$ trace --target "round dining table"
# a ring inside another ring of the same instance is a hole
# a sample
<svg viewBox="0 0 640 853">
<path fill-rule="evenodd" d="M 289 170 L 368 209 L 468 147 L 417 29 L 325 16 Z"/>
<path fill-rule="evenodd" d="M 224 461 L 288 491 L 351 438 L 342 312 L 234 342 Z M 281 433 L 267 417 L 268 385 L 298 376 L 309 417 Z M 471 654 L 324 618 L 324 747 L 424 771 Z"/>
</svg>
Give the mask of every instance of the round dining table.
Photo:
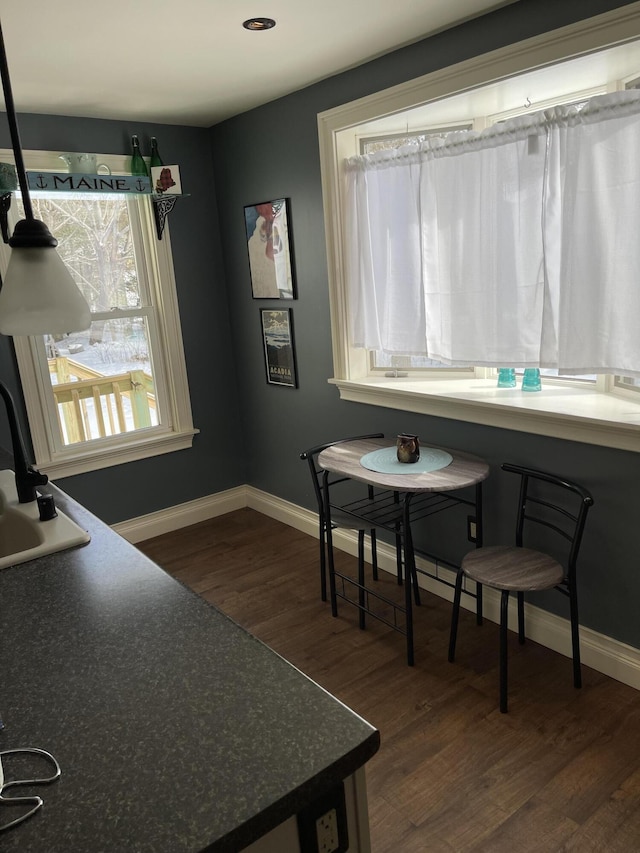
<svg viewBox="0 0 640 853">
<path fill-rule="evenodd" d="M 404 628 L 390 625 L 406 635 L 408 665 L 414 665 L 412 592 L 419 603 L 412 524 L 417 519 L 463 503 L 472 507 L 475 524 L 475 547 L 482 546 L 482 484 L 489 474 L 489 465 L 482 458 L 466 452 L 439 446 L 421 446 L 419 460 L 415 463 L 398 462 L 396 454 L 396 441 L 385 438 L 372 438 L 340 442 L 322 451 L 318 458 L 318 466 L 324 470 L 323 495 L 327 525 L 330 591 L 333 615 L 337 615 L 336 571 L 332 561 L 333 547 L 331 523 L 331 499 L 329 473 L 365 483 L 380 491 L 378 499 L 373 501 L 354 501 L 352 505 L 340 504 L 341 512 L 351 512 L 355 520 L 377 521 L 380 527 L 401 535 L 403 539 Z M 368 590 L 359 582 L 360 591 L 358 603 L 345 596 L 339 596 L 365 610 Z M 476 491 L 473 501 L 454 493 L 474 486 Z M 481 597 L 478 601 L 478 618 L 481 614 Z M 377 613 L 366 610 L 375 618 Z"/>
</svg>

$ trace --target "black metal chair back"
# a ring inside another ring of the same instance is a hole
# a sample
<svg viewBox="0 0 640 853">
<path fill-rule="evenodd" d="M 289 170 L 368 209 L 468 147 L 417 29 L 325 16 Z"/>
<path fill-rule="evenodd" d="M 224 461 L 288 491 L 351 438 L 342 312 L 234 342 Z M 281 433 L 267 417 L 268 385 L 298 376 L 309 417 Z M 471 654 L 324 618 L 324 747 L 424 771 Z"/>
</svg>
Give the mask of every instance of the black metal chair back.
<svg viewBox="0 0 640 853">
<path fill-rule="evenodd" d="M 323 601 L 327 600 L 326 574 L 327 552 L 327 532 L 323 490 L 323 478 L 328 472 L 318 466 L 318 456 L 324 450 L 333 446 L 352 441 L 379 438 L 384 438 L 384 433 L 372 433 L 374 434 L 361 435 L 337 440 L 318 445 L 300 453 L 300 460 L 307 461 L 317 502 L 319 525 L 320 555 L 321 589 L 321 596 Z M 365 529 L 359 530 L 354 526 L 354 522 L 345 520 L 343 524 L 338 511 L 332 514 L 332 526 L 358 530 L 359 540 L 363 541 Z M 374 579 L 377 579 L 376 541 L 375 529 L 367 529 L 371 536 Z M 326 483 L 330 487 L 342 483 L 351 482 L 349 478 L 328 474 Z M 373 488 L 369 486 L 368 491 L 370 499 L 373 495 Z"/>
<path fill-rule="evenodd" d="M 593 498 L 587 490 L 578 484 L 545 472 L 504 462 L 501 467 L 504 471 L 520 475 L 520 486 L 515 538 L 518 548 L 528 544 L 528 537 L 533 534 L 532 528 L 536 525 L 552 531 L 570 543 L 565 560 L 566 571 L 565 584 L 575 579 L 577 560 L 582 541 L 588 511 L 593 504 Z M 569 502 L 557 503 L 562 492 L 569 493 Z M 537 483 L 545 484 L 538 494 L 535 489 Z M 571 495 L 576 497 L 572 502 Z"/>
</svg>

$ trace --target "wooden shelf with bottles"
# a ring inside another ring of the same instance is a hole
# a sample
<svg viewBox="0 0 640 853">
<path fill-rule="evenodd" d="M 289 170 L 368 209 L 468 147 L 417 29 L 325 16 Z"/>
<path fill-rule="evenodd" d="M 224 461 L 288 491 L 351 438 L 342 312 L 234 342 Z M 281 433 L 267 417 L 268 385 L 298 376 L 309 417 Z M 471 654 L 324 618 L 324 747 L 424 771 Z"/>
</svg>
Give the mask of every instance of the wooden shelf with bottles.
<svg viewBox="0 0 640 853">
<path fill-rule="evenodd" d="M 150 177 L 135 175 L 92 174 L 61 172 L 27 171 L 29 190 L 61 193 L 118 194 L 132 196 L 151 196 L 158 239 L 162 239 L 167 216 L 173 209 L 178 198 L 186 197 L 190 194 L 168 192 L 164 194 L 153 193 Z M 4 192 L 0 198 L 0 215 L 10 203 L 11 192 Z"/>
</svg>

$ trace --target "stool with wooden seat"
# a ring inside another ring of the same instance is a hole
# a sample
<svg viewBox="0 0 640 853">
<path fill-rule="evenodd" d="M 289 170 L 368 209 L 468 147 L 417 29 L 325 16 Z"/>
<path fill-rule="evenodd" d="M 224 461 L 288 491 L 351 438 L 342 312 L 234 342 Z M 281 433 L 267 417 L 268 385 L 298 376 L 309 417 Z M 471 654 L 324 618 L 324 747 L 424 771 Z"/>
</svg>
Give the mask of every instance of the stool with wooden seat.
<svg viewBox="0 0 640 853">
<path fill-rule="evenodd" d="M 488 586 L 501 591 L 500 624 L 500 711 L 507 713 L 507 642 L 509 593 L 514 592 L 517 596 L 518 630 L 520 644 L 525 642 L 524 612 L 524 593 L 555 588 L 569 597 L 570 609 L 574 683 L 575 688 L 581 687 L 581 680 L 576 579 L 576 564 L 588 511 L 593 504 L 593 497 L 582 486 L 548 473 L 516 465 L 504 463 L 502 470 L 520 475 L 520 485 L 514 546 L 499 545 L 483 547 L 470 552 L 463 558 L 456 580 L 449 647 L 449 660 L 454 661 L 463 579 L 468 577 L 475 582 L 481 591 L 482 586 Z M 529 537 L 533 525 L 541 526 L 569 542 L 568 553 L 563 563 L 544 550 L 536 550 L 523 547 L 525 528 Z"/>
</svg>

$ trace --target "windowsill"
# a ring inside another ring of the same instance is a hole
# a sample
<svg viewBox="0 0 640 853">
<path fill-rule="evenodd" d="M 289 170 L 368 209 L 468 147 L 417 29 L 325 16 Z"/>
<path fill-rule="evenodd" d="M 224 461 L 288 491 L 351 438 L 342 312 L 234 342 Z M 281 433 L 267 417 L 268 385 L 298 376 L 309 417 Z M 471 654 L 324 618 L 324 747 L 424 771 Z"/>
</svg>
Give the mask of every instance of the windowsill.
<svg viewBox="0 0 640 853">
<path fill-rule="evenodd" d="M 638 452 L 640 448 L 640 401 L 584 388 L 549 383 L 539 392 L 522 392 L 520 388 L 497 389 L 495 379 L 420 380 L 410 377 L 368 377 L 357 380 L 329 379 L 330 383 L 338 386 L 341 399 L 457 420 Z"/>
<path fill-rule="evenodd" d="M 79 449 L 78 445 L 73 446 L 73 457 L 65 458 L 61 455 L 54 459 L 36 463 L 38 468 L 52 479 L 59 479 L 159 455 L 192 447 L 194 435 L 198 433 L 198 429 L 191 428 L 181 432 L 157 433 L 152 437 L 146 436 L 136 441 L 129 438 L 127 442 L 117 441 L 109 445 L 102 444 L 98 447 Z"/>
</svg>

